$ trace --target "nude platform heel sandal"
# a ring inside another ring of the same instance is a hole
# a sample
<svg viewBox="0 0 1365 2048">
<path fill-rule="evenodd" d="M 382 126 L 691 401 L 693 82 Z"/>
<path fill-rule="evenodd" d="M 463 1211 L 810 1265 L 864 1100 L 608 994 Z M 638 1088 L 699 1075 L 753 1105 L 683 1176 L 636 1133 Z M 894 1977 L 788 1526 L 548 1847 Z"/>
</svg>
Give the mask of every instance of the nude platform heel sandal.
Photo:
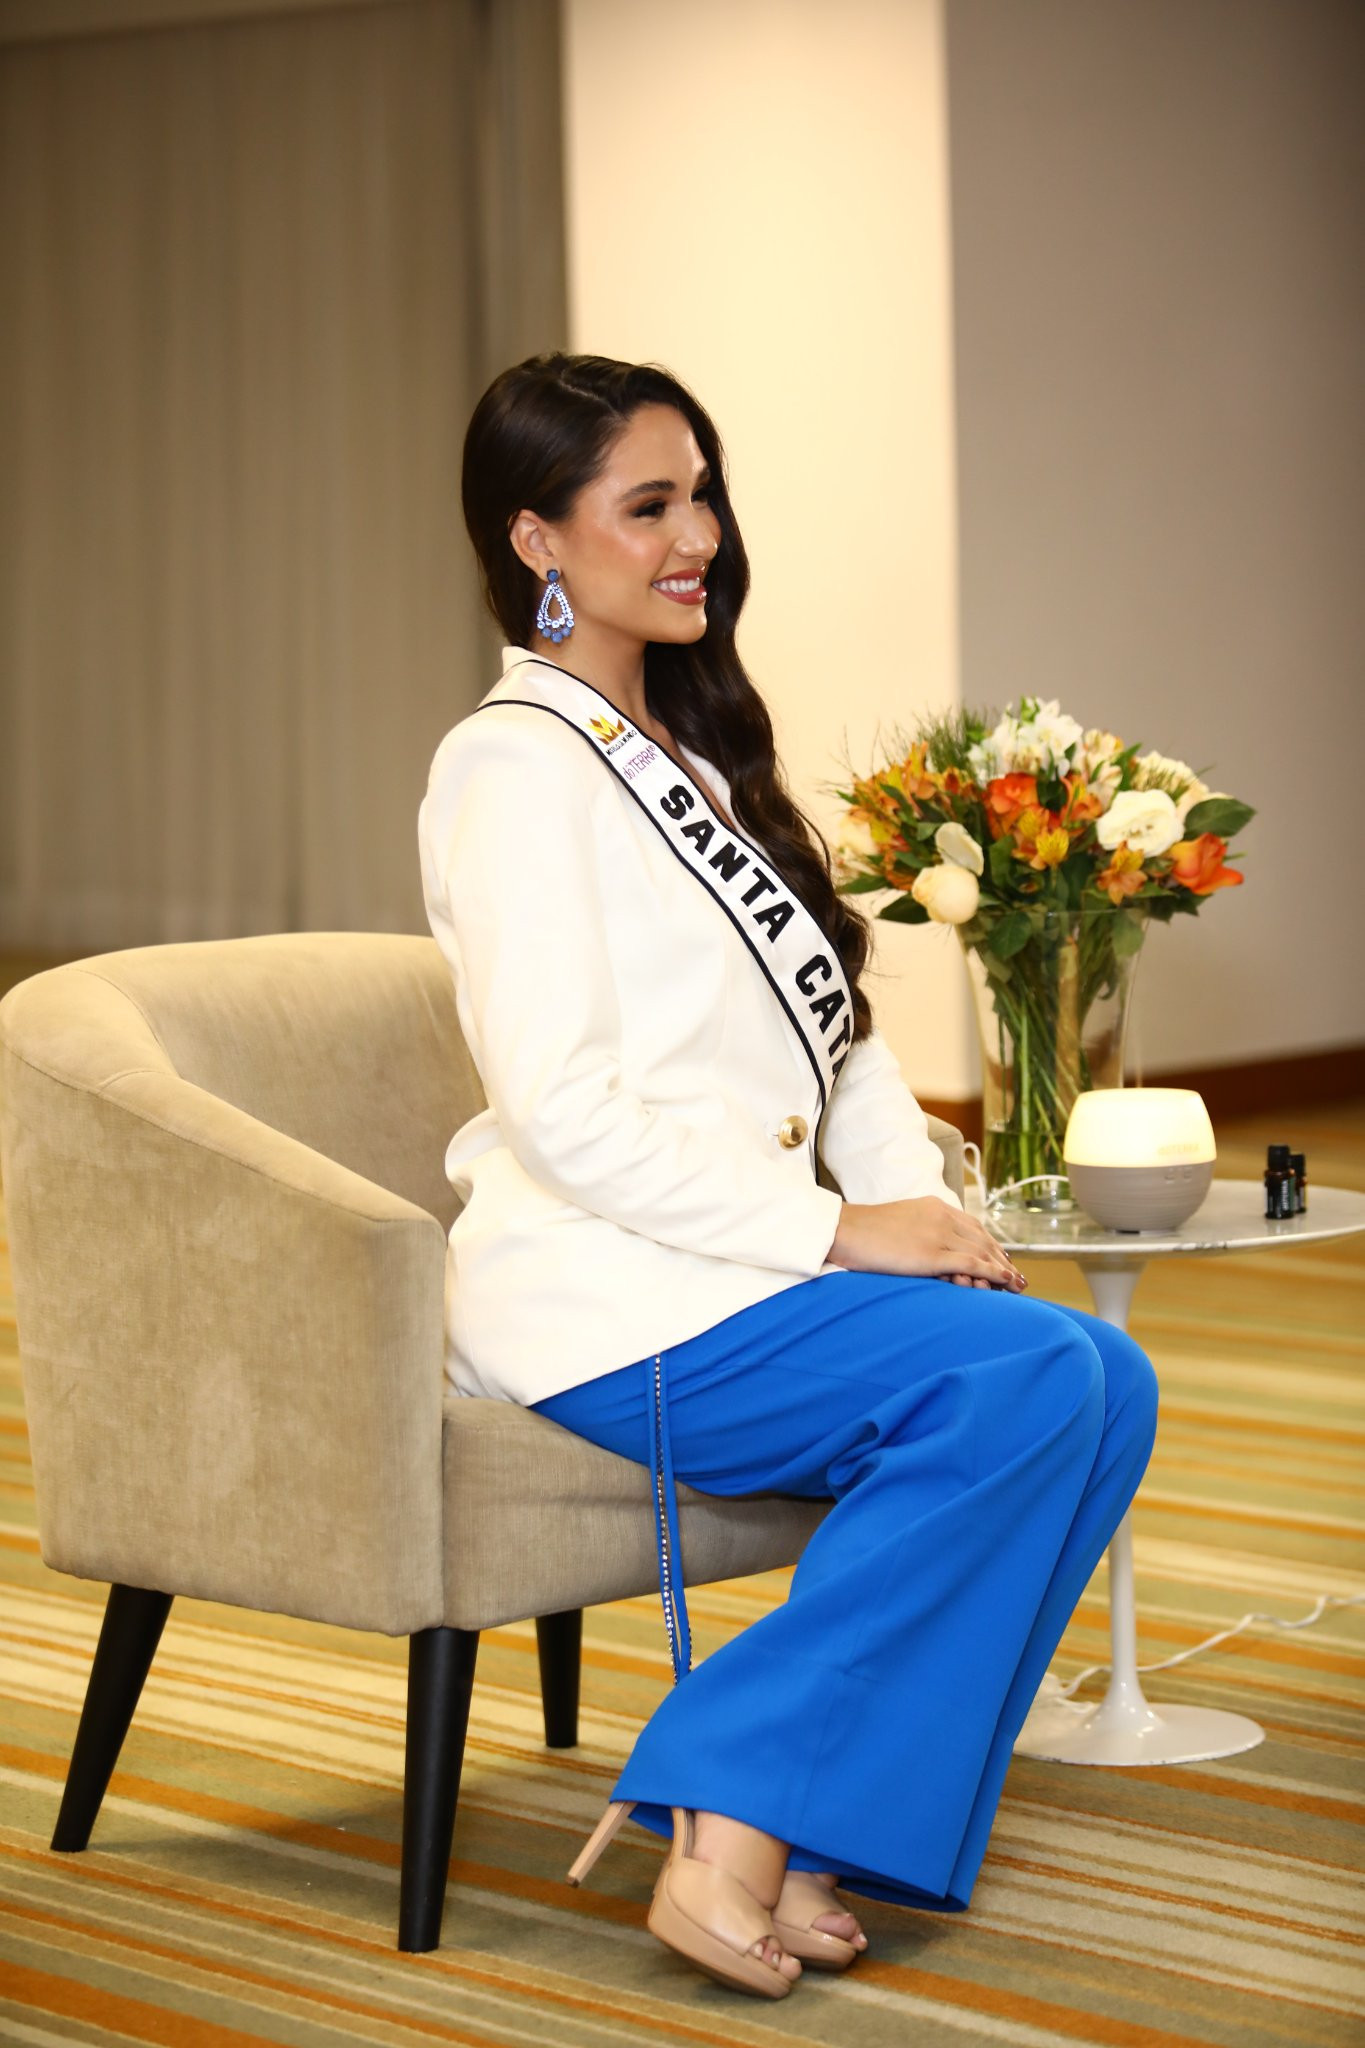
<svg viewBox="0 0 1365 2048">
<path fill-rule="evenodd" d="M 777 1998 L 787 1996 L 795 1980 L 784 1976 L 778 1967 L 749 1952 L 757 1941 L 777 1935 L 771 1915 L 735 1877 L 688 1854 L 693 1838 L 693 1811 L 674 1807 L 672 1844 L 654 1887 L 647 1925 L 656 1938 L 719 1982 L 755 1995 Z M 577 1885 L 582 1880 L 633 1809 L 635 1801 L 610 1802 L 600 1822 L 568 1873 L 568 1882 Z"/>
</svg>

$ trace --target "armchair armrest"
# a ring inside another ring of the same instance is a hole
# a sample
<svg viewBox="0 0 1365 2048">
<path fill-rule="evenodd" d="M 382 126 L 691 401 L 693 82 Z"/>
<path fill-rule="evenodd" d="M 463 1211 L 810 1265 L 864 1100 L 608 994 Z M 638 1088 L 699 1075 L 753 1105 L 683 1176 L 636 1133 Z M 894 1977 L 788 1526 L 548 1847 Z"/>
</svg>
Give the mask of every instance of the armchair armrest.
<svg viewBox="0 0 1365 2048">
<path fill-rule="evenodd" d="M 966 1200 L 964 1139 L 961 1131 L 955 1124 L 927 1112 L 928 1134 L 944 1154 L 944 1176 L 948 1185 L 964 1204 Z"/>
<path fill-rule="evenodd" d="M 444 1232 L 437 1218 L 180 1077 L 154 1049 L 133 1069 L 81 1073 L 60 1042 L 20 1033 L 15 990 L 5 1007 L 0 1140 L 43 1559 L 57 1570 L 400 1635 L 442 1621 L 442 1464 Z"/>
<path fill-rule="evenodd" d="M 954 1124 L 927 1112 L 928 1137 L 940 1148 L 944 1158 L 944 1177 L 947 1184 L 965 1205 L 965 1155 L 963 1134 Z M 817 1162 L 817 1179 L 820 1184 L 842 1194 L 838 1180 L 821 1156 Z"/>
</svg>

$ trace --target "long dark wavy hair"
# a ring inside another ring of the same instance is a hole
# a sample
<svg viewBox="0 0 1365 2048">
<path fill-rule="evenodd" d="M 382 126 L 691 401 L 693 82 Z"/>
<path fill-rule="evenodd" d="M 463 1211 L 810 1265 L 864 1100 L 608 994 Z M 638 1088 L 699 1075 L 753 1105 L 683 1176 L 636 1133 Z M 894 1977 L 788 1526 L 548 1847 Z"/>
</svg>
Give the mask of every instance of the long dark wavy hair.
<svg viewBox="0 0 1365 2048">
<path fill-rule="evenodd" d="M 772 864 L 836 948 L 853 995 L 855 1043 L 872 1030 L 872 1008 L 859 980 L 870 950 L 870 923 L 834 887 L 830 850 L 819 829 L 794 801 L 778 761 L 770 713 L 737 654 L 734 633 L 750 584 L 749 561 L 729 497 L 724 449 L 714 423 L 691 391 L 660 365 L 629 363 L 591 354 L 554 352 L 533 356 L 499 373 L 480 399 L 467 426 L 462 463 L 462 512 L 479 561 L 483 599 L 510 644 L 531 647 L 542 583 L 511 547 L 509 528 L 523 507 L 551 524 L 568 518 L 579 492 L 603 471 L 613 442 L 639 407 L 656 402 L 673 406 L 686 418 L 712 474 L 707 499 L 720 524 L 720 543 L 707 574 L 706 631 L 690 646 L 648 641 L 645 647 L 645 696 L 649 713 L 682 743 L 716 764 L 729 781 L 734 818 L 767 851 Z"/>
</svg>

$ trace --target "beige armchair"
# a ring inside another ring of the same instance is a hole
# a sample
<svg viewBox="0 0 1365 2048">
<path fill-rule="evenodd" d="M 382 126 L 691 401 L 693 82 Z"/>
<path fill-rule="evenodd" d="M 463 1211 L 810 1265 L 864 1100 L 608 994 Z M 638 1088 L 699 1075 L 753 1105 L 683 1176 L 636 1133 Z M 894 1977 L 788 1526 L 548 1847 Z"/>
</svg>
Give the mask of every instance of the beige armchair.
<svg viewBox="0 0 1365 2048">
<path fill-rule="evenodd" d="M 513 1404 L 452 1396 L 442 1372 L 445 1238 L 458 1206 L 442 1168 L 447 1141 L 484 1099 L 459 1029 L 449 973 L 433 939 L 400 935 L 305 933 L 157 946 L 98 955 L 31 976 L 0 1001 L 0 1149 L 42 1556 L 53 1569 L 112 1583 L 52 1847 L 85 1848 L 175 1594 L 410 1637 L 399 1949 L 437 1946 L 479 1631 L 536 1617 L 547 1745 L 576 1743 L 582 1608 L 657 1588 L 655 1537 L 646 1471 Z M 773 1494 L 726 1500 L 678 1487 L 685 1583 L 716 1580 L 794 1563 L 826 1507 Z M 953 1188 L 963 1193 L 962 1137 L 951 1125 L 930 1119 Z"/>
</svg>

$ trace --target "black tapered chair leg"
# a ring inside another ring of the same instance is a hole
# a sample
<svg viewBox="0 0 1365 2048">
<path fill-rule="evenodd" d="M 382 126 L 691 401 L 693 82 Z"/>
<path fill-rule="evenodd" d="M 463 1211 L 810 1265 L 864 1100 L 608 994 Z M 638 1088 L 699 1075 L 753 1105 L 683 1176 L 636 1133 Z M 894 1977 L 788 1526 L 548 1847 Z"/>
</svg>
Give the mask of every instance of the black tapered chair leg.
<svg viewBox="0 0 1365 2048">
<path fill-rule="evenodd" d="M 84 1851 L 119 1755 L 172 1604 L 173 1594 L 116 1584 L 111 1587 L 87 1689 L 51 1847 L 58 1852 Z"/>
<path fill-rule="evenodd" d="M 583 1612 L 581 1608 L 538 1617 L 536 1622 L 546 1746 L 554 1748 L 577 1745 Z"/>
<path fill-rule="evenodd" d="M 438 1947 L 479 1637 L 478 1632 L 439 1626 L 414 1633 L 409 1639 L 409 1664 L 403 1832 L 398 1946 L 402 1952 L 423 1953 Z"/>
</svg>

